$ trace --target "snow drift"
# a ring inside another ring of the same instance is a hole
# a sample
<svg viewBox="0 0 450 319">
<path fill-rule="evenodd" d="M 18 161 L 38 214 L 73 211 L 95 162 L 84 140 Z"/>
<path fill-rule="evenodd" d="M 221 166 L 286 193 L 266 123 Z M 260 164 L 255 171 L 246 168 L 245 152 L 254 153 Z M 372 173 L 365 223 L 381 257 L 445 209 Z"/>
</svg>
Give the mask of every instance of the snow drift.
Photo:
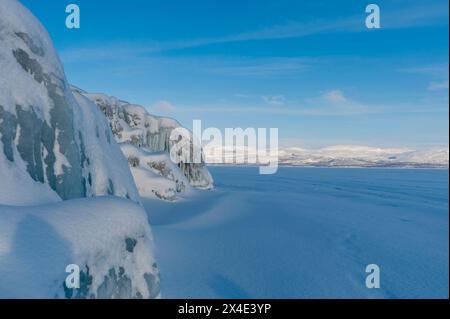
<svg viewBox="0 0 450 319">
<path fill-rule="evenodd" d="M 141 207 L 131 201 L 112 197 L 98 197 L 96 198 L 71 200 L 53 204 L 29 207 L 0 206 L 0 298 L 155 298 L 159 296 L 159 275 L 152 253 L 152 239 L 146 215 Z M 73 263 L 80 267 L 80 289 L 69 289 L 64 283 L 67 275 L 65 268 Z"/>
</svg>

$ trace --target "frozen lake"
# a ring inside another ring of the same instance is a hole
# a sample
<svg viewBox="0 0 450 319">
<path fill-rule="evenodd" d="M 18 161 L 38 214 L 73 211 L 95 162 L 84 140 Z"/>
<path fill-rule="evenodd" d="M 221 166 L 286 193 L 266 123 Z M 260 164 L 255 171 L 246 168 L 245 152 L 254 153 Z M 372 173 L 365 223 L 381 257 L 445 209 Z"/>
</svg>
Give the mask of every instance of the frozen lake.
<svg viewBox="0 0 450 319">
<path fill-rule="evenodd" d="M 157 258 L 161 272 L 163 297 L 180 298 L 384 298 L 449 298 L 449 245 L 448 170 L 362 169 L 281 168 L 276 175 L 260 176 L 256 167 L 210 167 L 217 187 L 213 192 L 200 192 L 193 198 L 174 203 L 146 199 L 145 203 L 153 229 L 157 251 Z M 381 271 L 381 289 L 367 289 L 365 285 L 367 264 L 377 264 Z"/>
</svg>

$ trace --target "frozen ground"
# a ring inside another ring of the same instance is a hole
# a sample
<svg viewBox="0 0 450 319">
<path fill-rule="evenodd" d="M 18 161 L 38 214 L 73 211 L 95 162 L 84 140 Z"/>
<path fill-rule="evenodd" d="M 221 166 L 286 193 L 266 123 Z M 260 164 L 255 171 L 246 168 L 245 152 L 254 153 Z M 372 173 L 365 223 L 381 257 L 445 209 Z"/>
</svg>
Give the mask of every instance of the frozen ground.
<svg viewBox="0 0 450 319">
<path fill-rule="evenodd" d="M 163 297 L 193 298 L 197 297 L 254 298 L 420 298 L 448 298 L 449 268 L 448 170 L 364 169 L 281 168 L 276 176 L 260 176 L 256 168 L 232 167 L 212 167 L 211 171 L 217 183 L 215 192 L 200 192 L 196 197 L 173 203 L 151 200 L 144 200 L 151 222 L 157 249 L 157 258 L 161 272 Z M 381 267 L 381 289 L 370 290 L 365 287 L 365 266 L 373 262 Z"/>
</svg>

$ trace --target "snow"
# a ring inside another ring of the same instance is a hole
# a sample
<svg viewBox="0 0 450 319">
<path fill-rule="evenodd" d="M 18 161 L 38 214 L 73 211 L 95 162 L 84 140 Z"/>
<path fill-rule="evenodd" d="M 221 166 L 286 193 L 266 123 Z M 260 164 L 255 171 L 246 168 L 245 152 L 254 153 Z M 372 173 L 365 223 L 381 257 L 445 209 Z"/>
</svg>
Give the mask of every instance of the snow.
<svg viewBox="0 0 450 319">
<path fill-rule="evenodd" d="M 59 143 L 55 143 L 53 152 L 55 156 L 55 160 L 54 167 L 55 176 L 60 176 L 64 174 L 64 170 L 63 167 L 67 168 L 71 168 L 71 166 L 69 162 L 65 156 L 61 153 Z M 55 129 L 55 136 L 56 140 L 58 140 L 59 134 L 59 129 Z"/>
<path fill-rule="evenodd" d="M 44 86 L 36 81 L 29 81 L 27 72 L 23 69 L 17 67 L 17 62 L 12 53 L 13 50 L 21 49 L 33 56 L 43 68 L 49 72 L 53 77 L 61 79 L 65 78 L 63 70 L 58 57 L 46 30 L 29 11 L 16 0 L 2 0 L 0 3 L 0 39 L 2 43 L 0 47 L 0 69 L 4 75 L 8 75 L 8 77 L 0 76 L 0 104 L 11 113 L 17 104 L 26 108 L 31 105 L 38 105 L 47 106 L 38 112 L 39 116 L 48 120 L 51 103 Z M 36 54 L 31 51 L 32 49 L 38 53 L 40 49 L 43 54 Z M 22 34 L 21 38 L 16 34 Z"/>
<path fill-rule="evenodd" d="M 163 297 L 174 298 L 415 298 L 449 298 L 449 242 L 448 170 L 372 169 L 346 169 L 281 167 L 276 175 L 260 176 L 256 167 L 210 167 L 217 183 L 215 191 L 200 193 L 181 202 L 169 203 L 143 198 L 155 238 L 158 263 L 161 268 Z M 381 272 L 381 289 L 369 289 L 365 288 L 366 266 L 373 263 L 379 265 Z"/>
<path fill-rule="evenodd" d="M 176 185 L 168 179 L 161 177 L 154 173 L 146 169 L 139 167 L 133 168 L 132 166 L 131 171 L 134 177 L 139 193 L 143 197 L 153 197 L 165 200 L 174 201 L 177 197 Z"/>
<path fill-rule="evenodd" d="M 180 125 L 176 120 L 169 118 L 163 118 L 148 114 L 148 113 L 143 106 L 131 104 L 120 100 L 114 97 L 101 93 L 90 93 L 82 92 L 83 95 L 103 108 L 110 108 L 113 113 L 110 120 L 115 121 L 119 121 L 124 124 L 123 129 L 129 132 L 137 132 L 142 134 L 148 131 L 152 134 L 159 133 L 160 130 L 166 128 L 172 128 L 180 127 Z M 127 141 L 126 137 L 119 138 L 119 142 Z M 128 117 L 129 123 L 124 121 Z M 76 88 L 74 89 L 80 92 L 80 89 Z M 164 149 L 153 150 L 156 151 L 160 151 Z"/>
<path fill-rule="evenodd" d="M 360 167 L 377 166 L 382 167 L 395 166 L 393 167 L 423 166 L 434 167 L 432 166 L 448 167 L 449 159 L 449 155 L 448 147 L 433 148 L 425 149 L 391 148 L 384 148 L 354 145 L 336 145 L 321 149 L 311 150 L 296 148 L 287 148 L 280 151 L 280 162 L 285 165 L 316 166 L 351 166 Z"/>
<path fill-rule="evenodd" d="M 155 197 L 161 199 L 173 201 L 182 193 L 188 194 L 192 191 L 188 180 L 181 171 L 170 159 L 169 154 L 164 152 L 156 153 L 147 152 L 144 148 L 139 148 L 129 143 L 120 144 L 123 153 L 128 159 L 131 166 L 131 170 L 140 195 L 143 197 Z"/>
<path fill-rule="evenodd" d="M 89 286 L 87 296 L 102 298 L 108 297 L 123 298 L 130 298 L 140 293 L 143 298 L 159 297 L 159 275 L 152 254 L 153 241 L 145 213 L 140 206 L 128 200 L 111 197 L 98 197 L 89 199 L 80 199 L 38 206 L 18 207 L 0 205 L 0 278 L 0 298 L 66 298 L 63 286 L 67 274 L 65 270 L 67 265 L 75 264 L 85 271 L 85 265 L 89 265 L 89 273 L 92 277 L 92 282 Z M 131 282 L 130 291 L 119 285 L 117 289 L 121 294 L 110 296 L 105 295 L 105 277 L 109 276 L 111 269 L 115 269 L 118 274 L 121 267 L 125 270 L 125 275 Z M 132 238 L 137 241 L 132 253 L 126 247 L 126 238 Z M 152 288 L 148 286 L 144 276 L 151 276 L 156 279 Z"/>
<path fill-rule="evenodd" d="M 281 168 L 277 175 L 261 176 L 255 168 L 212 168 L 219 187 L 211 192 L 199 192 L 192 188 L 213 189 L 213 179 L 205 165 L 185 163 L 178 166 L 171 162 L 169 153 L 173 145 L 169 138 L 172 130 L 181 126 L 176 120 L 151 115 L 142 107 L 102 94 L 91 94 L 68 84 L 61 64 L 46 30 L 33 15 L 16 0 L 0 0 L 0 298 L 161 298 L 159 272 L 155 262 L 153 240 L 149 222 L 153 225 L 163 277 L 162 288 L 165 297 L 278 298 L 448 298 L 448 170 L 350 170 Z M 318 150 L 291 148 L 279 151 L 281 165 L 328 166 L 429 166 L 448 167 L 448 147 L 425 150 L 376 148 L 364 146 L 339 145 Z M 68 264 L 78 264 L 85 276 L 82 288 L 77 293 L 64 288 L 65 270 Z M 365 265 L 377 263 L 382 271 L 382 289 L 369 291 L 364 285 Z M 184 140 L 184 151 L 192 145 Z"/>
<path fill-rule="evenodd" d="M 124 157 L 111 134 L 109 124 L 96 105 L 76 91 L 72 92 L 71 88 L 67 82 L 64 71 L 47 32 L 38 20 L 17 0 L 1 0 L 0 5 L 0 123 L 0 133 L 1 151 L 5 160 L 15 164 L 2 164 L 17 172 L 1 173 L 10 176 L 23 176 L 23 172 L 27 172 L 37 188 L 41 188 L 36 183 L 48 185 L 62 200 L 101 195 L 114 195 L 139 201 L 139 195 Z M 10 204 L 21 200 L 18 196 L 11 201 L 2 194 L 2 203 Z M 9 186 L 0 181 L 1 188 Z M 48 192 L 44 191 L 44 198 L 49 198 Z"/>
<path fill-rule="evenodd" d="M 170 162 L 168 154 L 174 150 L 174 142 L 170 140 L 170 136 L 174 129 L 182 127 L 175 119 L 159 117 L 149 114 L 143 106 L 135 105 L 101 93 L 87 93 L 75 87 L 71 87 L 75 94 L 81 94 L 96 104 L 105 115 L 108 120 L 116 141 L 123 145 L 131 144 L 134 148 L 142 150 L 143 154 L 138 155 L 148 158 L 153 153 L 155 157 L 150 161 L 162 163 L 171 169 L 171 176 L 162 176 L 170 180 L 165 182 L 161 177 L 154 178 L 148 171 L 148 163 L 137 168 L 130 167 L 142 197 L 154 194 L 160 199 L 173 200 L 186 190 L 189 190 L 187 184 L 200 189 L 212 189 L 214 182 L 204 163 L 192 163 L 186 160 L 178 167 Z M 176 143 L 180 154 L 187 155 L 192 143 L 190 137 L 182 139 Z M 174 187 L 169 186 L 178 180 L 185 185 L 180 188 L 174 192 Z M 128 146 L 122 151 L 131 150 L 132 146 Z M 131 157 L 124 152 L 127 158 Z M 180 177 L 183 173 L 185 178 Z M 183 182 L 187 179 L 188 183 Z"/>
<path fill-rule="evenodd" d="M 79 93 L 73 92 L 76 102 L 80 109 L 80 111 L 76 113 L 80 115 L 77 119 L 83 138 L 84 153 L 89 160 L 89 164 L 84 175 L 91 176 L 91 181 L 92 185 L 88 185 L 88 196 L 103 195 L 107 195 L 112 193 L 117 196 L 130 198 L 138 203 L 139 195 L 132 176 L 128 168 L 128 164 L 119 146 L 115 141 L 110 129 L 109 125 L 103 114 L 94 103 Z"/>
<path fill-rule="evenodd" d="M 401 154 L 398 157 L 400 161 L 419 164 L 424 163 L 428 163 L 431 165 L 444 166 L 448 167 L 449 163 L 449 151 L 448 147 L 446 148 L 433 148 L 421 150 L 413 151 Z"/>
<path fill-rule="evenodd" d="M 72 92 L 47 32 L 35 17 L 16 0 L 0 0 L 0 223 L 0 298 L 156 298 L 160 296 L 159 274 L 153 255 L 154 251 L 150 229 L 145 213 L 139 204 L 140 198 L 126 159 L 115 141 L 106 118 L 96 105 L 76 90 Z M 65 269 L 68 264 L 76 264 L 81 268 L 81 289 L 73 290 L 63 286 L 66 276 Z M 112 195 L 118 197 L 98 197 L 103 195 Z"/>
<path fill-rule="evenodd" d="M 35 182 L 26 171 L 23 166 L 17 165 L 7 160 L 2 152 L 0 152 L 0 204 L 21 206 L 41 204 L 43 203 L 56 202 L 61 200 L 59 196 L 46 184 Z M 3 147 L 0 141 L 0 149 Z"/>
</svg>

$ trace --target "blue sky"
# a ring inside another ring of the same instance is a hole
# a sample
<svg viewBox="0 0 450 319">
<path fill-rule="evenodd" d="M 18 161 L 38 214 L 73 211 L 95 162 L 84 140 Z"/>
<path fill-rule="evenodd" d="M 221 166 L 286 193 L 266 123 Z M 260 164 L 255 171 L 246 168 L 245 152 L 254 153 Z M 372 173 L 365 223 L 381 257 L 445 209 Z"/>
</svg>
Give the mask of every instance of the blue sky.
<svg viewBox="0 0 450 319">
<path fill-rule="evenodd" d="M 448 145 L 448 65 L 449 61 L 448 24 L 448 1 L 393 0 L 376 2 L 381 8 L 381 29 L 365 29 L 365 7 L 370 1 L 349 0 L 337 1 L 302 1 L 298 0 L 256 1 L 147 1 L 135 0 L 121 1 L 91 0 L 21 0 L 49 30 L 71 83 L 91 92 L 103 92 L 146 107 L 154 114 L 174 117 L 187 127 L 192 127 L 192 119 L 201 119 L 206 127 L 278 127 L 281 144 L 285 146 L 319 147 L 336 144 L 359 144 L 388 147 L 394 146 L 421 147 Z M 79 4 L 81 11 L 81 29 L 71 31 L 65 27 L 65 7 L 70 3 Z"/>
</svg>

